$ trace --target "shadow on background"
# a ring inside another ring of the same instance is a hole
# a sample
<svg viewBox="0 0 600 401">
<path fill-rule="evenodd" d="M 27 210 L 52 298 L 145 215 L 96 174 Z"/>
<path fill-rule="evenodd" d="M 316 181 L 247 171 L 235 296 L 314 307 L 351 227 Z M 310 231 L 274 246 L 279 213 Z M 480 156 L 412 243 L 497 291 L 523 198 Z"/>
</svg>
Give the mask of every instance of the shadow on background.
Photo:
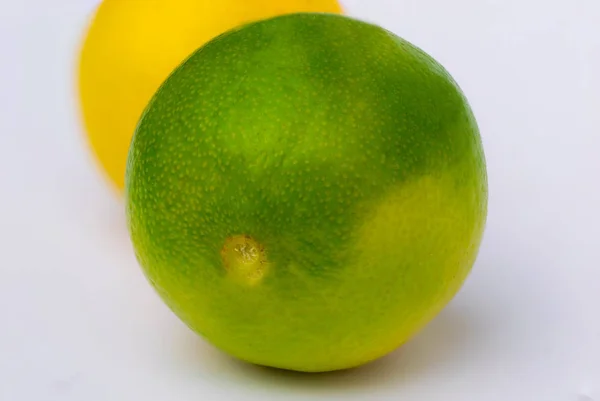
<svg viewBox="0 0 600 401">
<path fill-rule="evenodd" d="M 180 343 L 181 347 L 176 362 L 184 365 L 185 370 L 202 370 L 203 375 L 208 373 L 216 379 L 246 385 L 254 388 L 292 390 L 303 392 L 333 393 L 354 390 L 358 391 L 386 387 L 397 387 L 435 373 L 436 369 L 456 363 L 468 352 L 471 344 L 485 337 L 484 328 L 478 324 L 478 317 L 474 316 L 470 310 L 450 305 L 419 334 L 411 341 L 390 354 L 371 363 L 349 370 L 322 373 L 303 373 L 256 366 L 239 361 L 222 353 L 191 333 L 187 340 Z"/>
</svg>

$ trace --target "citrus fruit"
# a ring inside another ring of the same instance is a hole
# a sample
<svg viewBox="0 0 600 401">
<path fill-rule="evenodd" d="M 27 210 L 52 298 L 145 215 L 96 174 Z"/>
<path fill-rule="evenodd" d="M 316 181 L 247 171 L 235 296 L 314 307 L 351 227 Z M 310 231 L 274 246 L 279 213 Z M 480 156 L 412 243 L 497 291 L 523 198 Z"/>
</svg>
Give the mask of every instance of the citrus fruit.
<svg viewBox="0 0 600 401">
<path fill-rule="evenodd" d="M 127 151 L 137 122 L 141 113 L 151 97 L 170 72 L 192 52 L 212 38 L 237 25 L 272 16 L 299 11 L 341 12 L 338 0 L 104 0 L 98 8 L 86 33 L 79 60 L 79 89 L 81 109 L 89 144 L 96 159 L 119 191 L 123 188 Z"/>
<path fill-rule="evenodd" d="M 250 363 L 301 371 L 327 371 L 354 367 L 383 356 L 407 341 L 431 320 L 457 292 L 473 266 L 484 228 L 487 210 L 487 183 L 484 154 L 476 121 L 465 96 L 446 70 L 422 50 L 376 25 L 333 14 L 301 13 L 267 19 L 228 32 L 199 49 L 166 80 L 148 105 L 135 132 L 128 159 L 125 196 L 129 230 L 139 262 L 148 279 L 169 307 L 191 328 L 225 352 Z"/>
</svg>

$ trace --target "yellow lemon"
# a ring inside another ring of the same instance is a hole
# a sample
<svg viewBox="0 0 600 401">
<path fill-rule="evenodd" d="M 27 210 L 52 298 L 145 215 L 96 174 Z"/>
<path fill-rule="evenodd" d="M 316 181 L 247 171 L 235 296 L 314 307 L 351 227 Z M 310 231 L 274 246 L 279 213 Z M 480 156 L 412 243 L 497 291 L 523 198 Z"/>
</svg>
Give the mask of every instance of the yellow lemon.
<svg viewBox="0 0 600 401">
<path fill-rule="evenodd" d="M 80 53 L 78 83 L 84 124 L 91 148 L 110 179 L 119 190 L 123 189 L 127 153 L 132 136 L 141 113 L 154 93 L 175 67 L 195 50 L 216 36 L 239 25 L 260 19 L 297 12 L 320 12 L 341 13 L 341 8 L 337 0 L 114 0 L 104 0 L 97 9 L 89 27 Z"/>
</svg>

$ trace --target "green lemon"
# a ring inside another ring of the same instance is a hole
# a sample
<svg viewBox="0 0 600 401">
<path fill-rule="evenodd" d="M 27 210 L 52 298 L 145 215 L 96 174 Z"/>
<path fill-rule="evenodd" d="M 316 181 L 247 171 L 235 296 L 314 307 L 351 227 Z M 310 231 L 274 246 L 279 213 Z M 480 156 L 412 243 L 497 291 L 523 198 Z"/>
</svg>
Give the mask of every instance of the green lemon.
<svg viewBox="0 0 600 401">
<path fill-rule="evenodd" d="M 410 339 L 448 303 L 468 276 L 478 252 L 487 214 L 487 182 L 484 156 L 476 121 L 463 93 L 445 69 L 422 50 L 377 26 L 339 15 L 305 13 L 274 17 L 231 30 L 198 49 L 169 76 L 149 103 L 139 123 L 130 147 L 126 176 L 126 204 L 130 233 L 142 270 L 165 302 L 187 325 L 223 351 L 250 363 L 302 371 L 328 371 L 358 366 L 385 355 Z"/>
</svg>

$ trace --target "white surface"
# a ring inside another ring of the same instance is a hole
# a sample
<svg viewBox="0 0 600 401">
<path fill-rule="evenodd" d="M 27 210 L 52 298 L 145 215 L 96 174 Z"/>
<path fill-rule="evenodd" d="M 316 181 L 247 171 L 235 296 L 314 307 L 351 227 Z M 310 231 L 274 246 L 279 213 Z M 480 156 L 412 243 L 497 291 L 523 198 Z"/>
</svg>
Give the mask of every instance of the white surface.
<svg viewBox="0 0 600 401">
<path fill-rule="evenodd" d="M 304 375 L 265 370 L 235 362 L 202 342 L 171 314 L 147 284 L 133 257 L 123 219 L 122 206 L 106 186 L 88 156 L 77 119 L 73 91 L 73 58 L 84 21 L 96 2 L 90 0 L 3 0 L 0 4 L 0 332 L 0 401 L 106 400 L 270 400 L 305 399 L 466 401 L 600 401 L 600 113 L 600 3 L 596 0 L 561 1 L 541 0 L 346 0 L 349 14 L 381 24 L 427 50 L 447 67 L 465 90 L 479 121 L 488 161 L 490 197 L 487 231 L 476 266 L 464 288 L 443 313 L 413 342 L 382 360 L 355 371 L 324 375 Z"/>
</svg>

